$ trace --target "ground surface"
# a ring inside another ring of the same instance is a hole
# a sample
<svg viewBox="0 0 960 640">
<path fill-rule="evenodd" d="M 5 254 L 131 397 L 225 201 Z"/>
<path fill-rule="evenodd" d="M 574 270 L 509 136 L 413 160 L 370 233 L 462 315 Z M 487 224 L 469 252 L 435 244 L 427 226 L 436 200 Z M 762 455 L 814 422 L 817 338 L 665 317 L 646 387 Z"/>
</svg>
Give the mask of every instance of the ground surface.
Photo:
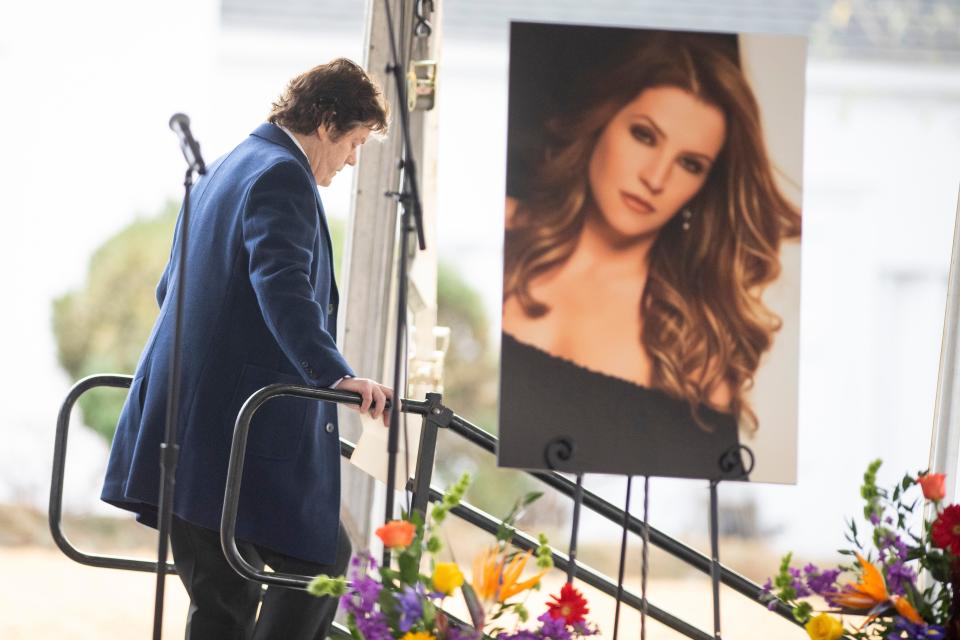
<svg viewBox="0 0 960 640">
<path fill-rule="evenodd" d="M 47 547 L 0 547 L 0 563 L 3 578 L 0 582 L 0 638 L 7 640 L 125 640 L 151 637 L 155 580 L 152 574 L 91 568 L 72 562 L 57 550 Z M 724 591 L 723 596 L 723 637 L 728 640 L 807 638 L 803 630 L 782 620 L 735 593 Z M 712 611 L 709 598 L 709 585 L 700 580 L 658 578 L 649 582 L 650 601 L 709 632 L 712 628 Z M 188 601 L 176 577 L 168 578 L 163 638 L 182 638 L 184 618 Z M 612 638 L 613 600 L 588 592 L 593 617 L 605 629 L 602 638 Z M 622 614 L 620 638 L 639 638 L 639 614 L 625 607 Z M 646 636 L 651 640 L 683 637 L 652 622 Z M 564 576 L 558 574 L 543 588 L 542 595 L 557 591 Z M 638 590 L 639 579 L 633 575 L 627 585 Z M 152 549 L 135 551 L 138 556 L 147 557 Z M 529 604 L 535 611 L 535 601 L 543 597 L 536 593 Z"/>
</svg>

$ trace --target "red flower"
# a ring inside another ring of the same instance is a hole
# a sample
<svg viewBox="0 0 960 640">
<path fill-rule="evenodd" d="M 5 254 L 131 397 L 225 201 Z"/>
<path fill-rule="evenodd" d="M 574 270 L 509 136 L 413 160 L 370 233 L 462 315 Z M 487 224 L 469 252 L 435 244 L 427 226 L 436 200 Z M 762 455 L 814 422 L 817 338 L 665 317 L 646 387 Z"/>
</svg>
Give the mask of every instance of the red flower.
<svg viewBox="0 0 960 640">
<path fill-rule="evenodd" d="M 380 538 L 385 546 L 392 549 L 399 548 L 405 548 L 411 544 L 414 538 L 416 531 L 416 527 L 410 522 L 403 520 L 397 520 L 389 522 L 375 531 L 376 535 Z"/>
<path fill-rule="evenodd" d="M 945 485 L 945 474 L 941 473 L 925 474 L 916 478 L 921 487 L 925 498 L 936 502 L 941 500 L 946 496 Z"/>
<path fill-rule="evenodd" d="M 950 505 L 943 510 L 934 522 L 931 528 L 931 538 L 934 545 L 940 548 L 949 550 L 954 556 L 960 556 L 960 505 Z"/>
<path fill-rule="evenodd" d="M 553 619 L 563 618 L 567 624 L 573 624 L 579 622 L 583 622 L 585 614 L 589 613 L 587 602 L 580 592 L 569 583 L 565 583 L 561 589 L 559 596 L 551 596 L 553 601 L 547 603 L 548 608 L 548 612 Z"/>
</svg>

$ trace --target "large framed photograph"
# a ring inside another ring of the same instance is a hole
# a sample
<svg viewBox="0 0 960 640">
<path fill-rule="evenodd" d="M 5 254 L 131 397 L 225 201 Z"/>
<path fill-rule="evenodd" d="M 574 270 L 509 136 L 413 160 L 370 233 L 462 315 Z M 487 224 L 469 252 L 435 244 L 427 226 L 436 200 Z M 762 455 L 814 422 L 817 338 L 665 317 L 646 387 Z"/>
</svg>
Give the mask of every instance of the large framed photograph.
<svg viewBox="0 0 960 640">
<path fill-rule="evenodd" d="M 805 40 L 795 37 L 512 23 L 510 41 L 509 112 L 504 248 L 499 464 L 516 468 L 795 483 L 799 357 L 801 197 Z"/>
</svg>

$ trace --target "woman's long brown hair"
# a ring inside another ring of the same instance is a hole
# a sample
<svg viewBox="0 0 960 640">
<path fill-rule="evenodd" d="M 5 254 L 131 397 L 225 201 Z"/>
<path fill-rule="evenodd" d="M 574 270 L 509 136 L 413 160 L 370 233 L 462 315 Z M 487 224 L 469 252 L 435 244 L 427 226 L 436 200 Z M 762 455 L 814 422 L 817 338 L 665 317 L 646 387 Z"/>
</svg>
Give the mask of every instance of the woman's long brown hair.
<svg viewBox="0 0 960 640">
<path fill-rule="evenodd" d="M 706 38 L 666 32 L 649 32 L 629 51 L 629 57 L 589 82 L 582 93 L 590 103 L 547 122 L 548 148 L 532 182 L 529 197 L 518 205 L 506 234 L 504 300 L 514 295 L 528 316 L 540 317 L 550 309 L 530 294 L 530 282 L 537 276 L 558 267 L 570 257 L 576 245 L 590 201 L 587 167 L 595 144 L 604 127 L 620 109 L 647 88 L 667 85 L 684 89 L 724 112 L 727 130 L 725 143 L 703 187 L 687 205 L 694 213 L 691 231 L 684 231 L 678 215 L 661 229 L 649 256 L 648 278 L 638 311 L 643 319 L 640 340 L 652 363 L 651 386 L 688 401 L 699 423 L 698 409 L 719 389 L 730 389 L 730 413 L 754 430 L 757 419 L 746 399 L 759 363 L 782 322 L 761 300 L 762 290 L 780 274 L 779 250 L 782 239 L 800 235 L 800 213 L 778 189 L 763 138 L 758 105 L 737 63 Z"/>
</svg>

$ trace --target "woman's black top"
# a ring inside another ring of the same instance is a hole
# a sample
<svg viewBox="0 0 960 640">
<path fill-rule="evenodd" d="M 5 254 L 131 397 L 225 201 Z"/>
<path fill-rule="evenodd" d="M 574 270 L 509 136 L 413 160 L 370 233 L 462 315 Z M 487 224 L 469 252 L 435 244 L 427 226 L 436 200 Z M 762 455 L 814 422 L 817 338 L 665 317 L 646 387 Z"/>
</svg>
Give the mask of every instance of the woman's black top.
<svg viewBox="0 0 960 640">
<path fill-rule="evenodd" d="M 499 442 L 498 460 L 502 466 L 532 469 L 552 469 L 560 471 L 715 479 L 745 479 L 736 421 L 733 415 L 701 406 L 698 413 L 703 427 L 693 417 L 689 403 L 656 389 L 639 386 L 626 380 L 599 373 L 521 342 L 505 332 L 502 337 Z"/>
</svg>

